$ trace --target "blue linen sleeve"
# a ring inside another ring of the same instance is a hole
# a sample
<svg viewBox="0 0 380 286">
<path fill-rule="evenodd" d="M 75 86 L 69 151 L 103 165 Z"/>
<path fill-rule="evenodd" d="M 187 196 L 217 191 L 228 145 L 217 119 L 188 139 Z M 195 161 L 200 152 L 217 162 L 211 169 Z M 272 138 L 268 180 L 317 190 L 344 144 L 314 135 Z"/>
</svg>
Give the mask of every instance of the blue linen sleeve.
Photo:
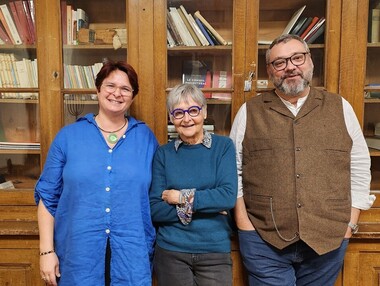
<svg viewBox="0 0 380 286">
<path fill-rule="evenodd" d="M 62 148 L 62 143 L 64 139 L 62 132 L 59 132 L 50 147 L 46 161 L 41 175 L 36 183 L 34 196 L 36 204 L 38 205 L 39 201 L 42 200 L 49 213 L 54 217 L 63 186 L 62 175 L 63 170 L 65 163 L 65 154 Z"/>
</svg>

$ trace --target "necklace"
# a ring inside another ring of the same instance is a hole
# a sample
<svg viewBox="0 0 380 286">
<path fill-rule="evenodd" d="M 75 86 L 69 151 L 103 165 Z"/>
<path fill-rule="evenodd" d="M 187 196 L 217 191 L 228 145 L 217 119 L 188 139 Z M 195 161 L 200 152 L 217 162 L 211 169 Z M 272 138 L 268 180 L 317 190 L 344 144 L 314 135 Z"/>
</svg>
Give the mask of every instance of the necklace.
<svg viewBox="0 0 380 286">
<path fill-rule="evenodd" d="M 118 129 L 113 131 L 109 131 L 102 129 L 98 124 L 98 128 L 102 131 L 110 134 L 107 137 L 107 141 L 112 144 L 115 144 L 118 140 L 119 139 L 116 133 L 121 130 L 125 127 L 127 123 L 127 119 L 125 119 L 125 121 L 123 125 Z"/>
</svg>

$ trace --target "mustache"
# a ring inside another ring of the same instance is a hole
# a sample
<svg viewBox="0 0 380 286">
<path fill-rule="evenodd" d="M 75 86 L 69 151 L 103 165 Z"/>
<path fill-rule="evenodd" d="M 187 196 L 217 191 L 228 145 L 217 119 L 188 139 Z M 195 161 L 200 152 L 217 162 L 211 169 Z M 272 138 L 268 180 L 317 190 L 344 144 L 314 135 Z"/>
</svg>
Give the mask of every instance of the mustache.
<svg viewBox="0 0 380 286">
<path fill-rule="evenodd" d="M 297 76 L 297 75 L 301 77 L 302 78 L 304 78 L 304 76 L 302 72 L 294 71 L 290 71 L 292 72 L 287 72 L 280 78 L 283 80 L 289 77 Z"/>
</svg>

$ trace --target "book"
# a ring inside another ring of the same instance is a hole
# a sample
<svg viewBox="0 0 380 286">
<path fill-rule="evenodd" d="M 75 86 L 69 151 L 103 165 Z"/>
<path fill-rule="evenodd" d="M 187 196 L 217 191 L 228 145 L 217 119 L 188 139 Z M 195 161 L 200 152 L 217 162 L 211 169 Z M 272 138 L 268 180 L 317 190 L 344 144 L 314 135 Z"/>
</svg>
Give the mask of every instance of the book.
<svg viewBox="0 0 380 286">
<path fill-rule="evenodd" d="M 216 31 L 213 27 L 201 14 L 199 10 L 194 13 L 194 17 L 198 18 L 202 23 L 222 45 L 226 45 L 228 44 L 226 40 Z"/>
<path fill-rule="evenodd" d="M 66 6 L 66 27 L 67 43 L 68 45 L 72 45 L 73 41 L 73 37 L 72 32 L 73 31 L 72 15 L 73 8 L 72 5 L 68 4 Z"/>
<path fill-rule="evenodd" d="M 20 37 L 21 41 L 25 44 L 27 43 L 26 32 L 22 26 L 21 25 L 20 19 L 16 9 L 15 3 L 14 1 L 10 1 L 8 5 L 9 5 L 9 9 L 15 25 Z"/>
<path fill-rule="evenodd" d="M 61 23 L 62 41 L 63 45 L 67 45 L 68 36 L 67 35 L 67 3 L 65 0 L 60 2 L 61 8 Z"/>
<path fill-rule="evenodd" d="M 88 15 L 83 9 L 79 8 L 78 7 L 76 11 L 77 21 L 77 31 L 78 31 L 82 28 L 89 28 L 89 19 Z"/>
<path fill-rule="evenodd" d="M 310 24 L 313 19 L 313 17 L 307 17 L 305 21 L 298 31 L 294 34 L 300 36 L 301 36 L 301 35 L 306 29 Z"/>
<path fill-rule="evenodd" d="M 215 44 L 209 33 L 205 27 L 202 23 L 198 18 L 195 18 L 196 23 L 207 40 L 211 46 L 214 46 Z"/>
<path fill-rule="evenodd" d="M 183 66 L 182 83 L 184 83 L 193 84 L 199 88 L 204 88 L 211 87 L 211 73 L 207 63 L 203 61 L 197 60 L 186 60 L 183 62 Z M 209 94 L 205 94 L 205 97 L 210 96 Z"/>
<path fill-rule="evenodd" d="M 324 16 L 323 18 L 322 16 L 306 35 L 304 38 L 305 41 L 307 41 L 320 27 L 324 24 L 325 20 Z"/>
<path fill-rule="evenodd" d="M 188 14 L 189 22 L 190 22 L 192 26 L 203 46 L 209 46 L 210 44 L 206 37 L 205 36 L 196 22 L 194 17 L 190 14 Z"/>
<path fill-rule="evenodd" d="M 291 29 L 290 34 L 296 35 L 299 31 L 305 22 L 307 21 L 308 17 L 301 17 L 294 26 L 292 30 Z"/>
<path fill-rule="evenodd" d="M 292 29 L 296 25 L 297 21 L 305 9 L 307 5 L 304 5 L 293 13 L 290 20 L 286 22 L 282 21 L 259 21 L 259 27 L 258 44 L 268 44 L 268 45 L 272 43 L 274 39 L 283 34 L 289 34 Z"/>
<path fill-rule="evenodd" d="M 290 32 L 296 24 L 297 21 L 304 10 L 305 10 L 306 6 L 307 5 L 304 5 L 293 14 L 287 25 L 283 31 L 282 34 L 289 34 Z"/>
<path fill-rule="evenodd" d="M 310 33 L 305 39 L 305 40 L 308 44 L 312 44 L 313 43 L 324 33 L 325 29 L 325 19 L 323 19 L 323 21 L 319 24 L 318 25 L 315 30 Z"/>
<path fill-rule="evenodd" d="M 178 30 L 174 23 L 174 22 L 173 18 L 171 14 L 168 9 L 167 14 L 167 25 L 168 29 L 172 32 L 173 37 L 176 43 L 176 45 L 181 46 L 185 45 Z"/>
<path fill-rule="evenodd" d="M 232 87 L 232 79 L 231 72 L 229 71 L 216 71 L 213 73 L 212 86 L 214 88 L 223 88 L 227 89 Z M 230 100 L 231 98 L 231 93 L 212 92 L 212 98 L 219 99 L 225 99 Z"/>
<path fill-rule="evenodd" d="M 183 21 L 181 17 L 177 8 L 173 7 L 169 7 L 169 9 L 173 19 L 173 22 L 177 29 L 180 34 L 185 46 L 196 46 L 196 44 L 193 39 L 191 35 Z"/>
<path fill-rule="evenodd" d="M 373 43 L 377 43 L 380 42 L 380 9 L 376 8 L 375 9 L 371 9 L 369 17 L 369 22 L 370 20 L 369 27 L 369 38 L 370 36 L 369 42 Z"/>
<path fill-rule="evenodd" d="M 24 36 L 26 45 L 27 44 L 32 44 L 34 43 L 34 39 L 29 28 L 29 26 L 26 13 L 27 13 L 24 8 L 23 1 L 21 0 L 16 0 L 15 2 L 14 0 L 15 7 L 19 20 L 21 28 L 21 34 Z"/>
<path fill-rule="evenodd" d="M 190 23 L 188 18 L 188 14 L 186 10 L 183 5 L 180 5 L 180 8 L 177 8 L 178 12 L 184 23 L 186 27 L 194 41 L 197 47 L 202 45 L 198 37 L 192 27 Z"/>
<path fill-rule="evenodd" d="M 27 19 L 29 34 L 31 38 L 31 44 L 34 44 L 36 41 L 35 29 L 34 16 L 35 15 L 31 13 L 34 13 L 34 5 L 32 4 L 28 4 L 28 2 L 27 0 L 23 0 L 22 2 L 24 11 L 25 11 L 25 15 Z M 33 11 L 31 11 L 29 5 L 33 5 Z M 34 2 L 32 1 L 31 1 L 32 3 Z"/>
<path fill-rule="evenodd" d="M 12 17 L 8 7 L 6 4 L 2 4 L 0 7 L 1 10 L 5 20 L 8 26 L 10 33 L 12 40 L 13 38 L 13 42 L 15 45 L 19 45 L 22 44 L 22 41 L 18 32 L 14 21 Z"/>
<path fill-rule="evenodd" d="M 0 38 L 4 43 L 5 44 L 12 44 L 12 40 L 11 39 L 8 35 L 1 22 L 0 24 Z"/>
<path fill-rule="evenodd" d="M 309 32 L 319 20 L 319 17 L 315 16 L 314 16 L 311 21 L 311 22 L 302 33 L 300 36 L 301 38 L 305 39 L 305 38 Z"/>
</svg>

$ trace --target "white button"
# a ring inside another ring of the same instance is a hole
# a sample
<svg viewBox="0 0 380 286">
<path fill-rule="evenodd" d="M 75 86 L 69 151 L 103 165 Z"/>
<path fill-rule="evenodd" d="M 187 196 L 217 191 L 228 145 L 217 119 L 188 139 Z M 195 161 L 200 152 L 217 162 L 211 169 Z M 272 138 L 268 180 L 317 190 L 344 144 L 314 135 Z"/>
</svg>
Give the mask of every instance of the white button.
<svg viewBox="0 0 380 286">
<path fill-rule="evenodd" d="M 111 230 L 107 229 L 104 231 L 108 234 L 111 232 L 109 231 Z"/>
<path fill-rule="evenodd" d="M 106 208 L 105 210 L 107 213 L 110 212 L 110 208 Z"/>
<path fill-rule="evenodd" d="M 114 150 L 110 149 L 108 151 L 109 153 L 113 153 L 111 152 Z"/>
<path fill-rule="evenodd" d="M 121 137 L 125 138 L 127 136 L 125 134 Z"/>
<path fill-rule="evenodd" d="M 109 166 L 108 165 L 107 170 L 111 170 L 112 168 L 113 167 Z"/>
<path fill-rule="evenodd" d="M 110 191 L 110 187 L 106 187 L 105 191 L 106 190 L 108 193 Z"/>
</svg>

